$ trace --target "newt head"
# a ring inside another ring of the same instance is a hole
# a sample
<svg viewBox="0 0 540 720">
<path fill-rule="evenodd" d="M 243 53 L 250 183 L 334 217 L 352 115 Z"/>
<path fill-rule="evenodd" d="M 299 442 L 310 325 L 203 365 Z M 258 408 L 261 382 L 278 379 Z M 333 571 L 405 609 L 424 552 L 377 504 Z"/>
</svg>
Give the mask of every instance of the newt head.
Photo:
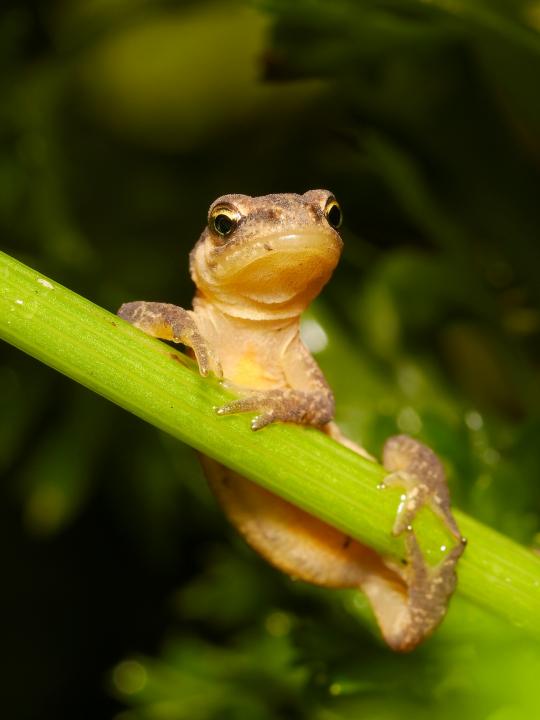
<svg viewBox="0 0 540 720">
<path fill-rule="evenodd" d="M 298 316 L 319 293 L 330 277 L 339 259 L 343 244 L 337 229 L 341 223 L 341 210 L 333 195 L 325 190 L 312 190 L 302 195 L 292 194 L 275 194 L 258 197 L 231 194 L 220 197 L 209 207 L 208 224 L 190 255 L 190 269 L 200 297 L 216 305 L 226 314 L 249 319 L 278 319 Z"/>
</svg>

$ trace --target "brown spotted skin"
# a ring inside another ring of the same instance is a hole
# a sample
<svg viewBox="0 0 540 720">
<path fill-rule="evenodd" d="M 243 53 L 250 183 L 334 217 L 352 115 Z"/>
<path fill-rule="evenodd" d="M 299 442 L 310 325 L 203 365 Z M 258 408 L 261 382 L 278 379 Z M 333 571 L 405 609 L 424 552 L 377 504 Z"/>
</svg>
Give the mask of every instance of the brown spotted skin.
<svg viewBox="0 0 540 720">
<path fill-rule="evenodd" d="M 370 458 L 366 451 L 344 436 L 332 421 L 334 410 L 334 397 L 321 371 L 300 338 L 299 317 L 329 279 L 339 259 L 343 243 L 335 227 L 331 227 L 329 209 L 336 201 L 327 190 L 313 190 L 303 195 L 277 194 L 258 197 L 227 195 L 217 199 L 210 207 L 207 225 L 190 255 L 190 271 L 197 288 L 192 311 L 164 303 L 134 302 L 123 305 L 118 314 L 147 333 L 186 345 L 196 357 L 202 375 L 212 371 L 239 394 L 239 398 L 216 410 L 220 415 L 251 412 L 253 431 L 277 421 L 313 425 L 362 456 Z M 450 510 L 450 500 L 442 466 L 432 451 L 412 438 L 399 435 L 386 441 L 383 463 L 389 472 L 384 484 L 402 486 L 404 494 L 392 532 L 404 536 L 406 563 L 402 567 L 207 457 L 201 459 L 211 487 L 227 515 L 248 543 L 276 567 L 293 577 L 322 586 L 359 588 L 367 595 L 386 642 L 395 650 L 407 652 L 431 634 L 443 617 L 456 582 L 455 566 L 465 546 Z M 413 529 L 415 514 L 422 507 L 429 506 L 445 524 L 456 541 L 437 567 L 426 564 Z"/>
</svg>

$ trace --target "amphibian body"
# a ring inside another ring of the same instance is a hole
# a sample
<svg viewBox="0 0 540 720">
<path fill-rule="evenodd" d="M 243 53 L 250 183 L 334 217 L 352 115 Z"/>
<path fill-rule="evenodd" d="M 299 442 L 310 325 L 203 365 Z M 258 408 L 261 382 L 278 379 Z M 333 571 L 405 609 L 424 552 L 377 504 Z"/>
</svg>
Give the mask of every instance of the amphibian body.
<svg viewBox="0 0 540 720">
<path fill-rule="evenodd" d="M 190 255 L 190 270 L 197 289 L 192 311 L 158 302 L 130 302 L 121 307 L 119 315 L 147 333 L 190 347 L 204 376 L 211 370 L 236 390 L 240 397 L 217 410 L 221 414 L 255 412 L 251 425 L 254 431 L 276 421 L 313 425 L 356 452 L 369 457 L 364 450 L 343 436 L 333 422 L 334 398 L 324 376 L 300 338 L 299 317 L 329 279 L 339 259 L 343 243 L 337 230 L 341 222 L 341 209 L 332 194 L 320 189 L 301 194 L 277 194 L 260 197 L 225 195 L 210 206 L 207 225 Z M 407 557 L 405 566 L 386 558 L 209 458 L 202 460 L 211 487 L 230 519 L 250 545 L 278 568 L 296 578 L 323 586 L 362 589 L 371 603 L 384 639 L 394 650 L 410 650 L 431 633 L 443 617 L 455 584 L 455 565 L 463 550 L 463 542 L 450 510 L 449 493 L 440 461 L 428 448 L 407 436 L 390 437 L 384 448 L 383 463 L 389 472 L 385 485 L 397 484 L 404 490 L 393 533 L 404 534 Z M 431 568 L 424 560 L 411 525 L 419 508 L 427 504 L 442 520 L 456 541 L 439 565 Z"/>
</svg>

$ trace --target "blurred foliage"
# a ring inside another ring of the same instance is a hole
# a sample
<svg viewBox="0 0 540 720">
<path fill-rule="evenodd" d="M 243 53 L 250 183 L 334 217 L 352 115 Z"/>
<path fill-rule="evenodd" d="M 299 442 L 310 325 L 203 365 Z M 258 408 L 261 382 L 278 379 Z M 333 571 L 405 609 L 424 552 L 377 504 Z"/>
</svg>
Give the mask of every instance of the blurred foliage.
<svg viewBox="0 0 540 720">
<path fill-rule="evenodd" d="M 340 268 L 306 322 L 306 332 L 336 392 L 339 420 L 350 435 L 378 453 L 385 437 L 398 430 L 422 437 L 445 459 L 454 499 L 464 510 L 524 543 L 540 546 L 540 433 L 538 236 L 540 231 L 540 3 L 535 0 L 296 0 L 268 0 L 251 4 L 134 0 L 37 1 L 5 2 L 0 11 L 0 235 L 3 249 L 109 309 L 136 297 L 189 304 L 192 290 L 187 271 L 187 254 L 202 228 L 209 201 L 226 192 L 264 193 L 330 187 L 344 205 L 346 250 Z M 110 717 L 161 720 L 304 718 L 332 720 L 452 717 L 516 720 L 540 715 L 535 682 L 540 670 L 539 646 L 457 598 L 440 633 L 410 657 L 393 656 L 373 635 L 362 597 L 298 586 L 265 565 L 236 538 L 213 503 L 192 452 L 10 348 L 2 346 L 0 360 L 0 427 L 2 600 L 2 701 L 6 717 Z"/>
</svg>

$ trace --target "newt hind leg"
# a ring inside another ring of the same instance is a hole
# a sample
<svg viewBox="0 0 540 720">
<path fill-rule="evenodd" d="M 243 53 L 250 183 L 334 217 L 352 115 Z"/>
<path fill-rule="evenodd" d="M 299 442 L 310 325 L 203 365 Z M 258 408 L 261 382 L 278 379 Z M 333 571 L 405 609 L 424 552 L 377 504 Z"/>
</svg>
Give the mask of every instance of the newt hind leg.
<svg viewBox="0 0 540 720">
<path fill-rule="evenodd" d="M 383 486 L 401 486 L 405 491 L 400 504 L 393 527 L 393 535 L 405 535 L 405 545 L 407 564 L 404 574 L 408 590 L 407 604 L 394 619 L 374 608 L 386 640 L 395 649 L 405 651 L 413 648 L 433 631 L 444 617 L 448 603 L 456 584 L 455 567 L 465 548 L 466 540 L 461 535 L 450 509 L 450 498 L 443 467 L 439 459 L 427 446 L 405 435 L 398 435 L 388 439 L 383 450 L 383 465 L 391 473 L 385 478 Z M 417 512 L 424 506 L 430 508 L 444 523 L 456 542 L 440 563 L 431 568 L 424 559 L 412 526 Z M 376 585 L 372 589 L 373 578 L 363 587 L 368 596 L 379 593 Z"/>
<path fill-rule="evenodd" d="M 444 473 L 433 480 L 434 461 L 439 462 L 428 448 L 409 438 L 399 436 L 388 441 L 385 457 L 390 472 L 388 484 L 398 484 L 402 472 L 407 474 L 401 484 L 407 487 L 411 505 L 405 502 L 406 513 L 398 512 L 394 532 L 405 532 L 406 567 L 402 568 L 334 528 L 212 460 L 201 457 L 210 485 L 231 521 L 251 546 L 275 566 L 294 578 L 326 587 L 359 588 L 365 593 L 372 607 L 385 641 L 396 651 L 409 651 L 430 635 L 443 618 L 456 581 L 455 565 L 463 551 L 464 547 L 452 517 L 447 526 L 460 540 L 437 566 L 431 567 L 425 562 L 414 533 L 408 526 L 419 506 L 434 502 L 444 515 L 450 513 L 443 490 L 439 487 L 439 479 L 444 483 Z M 427 490 L 414 493 L 415 486 L 427 486 Z M 436 498 L 443 498 L 442 505 Z"/>
<path fill-rule="evenodd" d="M 384 486 L 400 486 L 405 490 L 405 496 L 399 509 L 393 529 L 394 535 L 399 535 L 411 525 L 417 513 L 422 507 L 427 506 L 441 518 L 452 535 L 462 543 L 462 538 L 450 508 L 450 497 L 442 464 L 433 451 L 421 443 L 406 435 L 398 435 L 388 438 L 383 449 L 383 466 L 391 472 L 384 480 Z"/>
</svg>

